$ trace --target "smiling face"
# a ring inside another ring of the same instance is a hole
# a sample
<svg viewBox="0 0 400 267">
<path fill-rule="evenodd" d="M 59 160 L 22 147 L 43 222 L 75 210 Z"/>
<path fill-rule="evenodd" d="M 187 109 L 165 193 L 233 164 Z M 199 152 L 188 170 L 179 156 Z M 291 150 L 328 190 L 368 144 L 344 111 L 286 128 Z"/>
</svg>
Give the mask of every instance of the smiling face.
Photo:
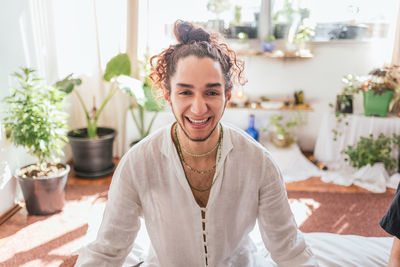
<svg viewBox="0 0 400 267">
<path fill-rule="evenodd" d="M 224 77 L 219 63 L 208 57 L 201 58 L 194 56 L 188 56 L 177 61 L 176 71 L 170 80 L 170 92 L 164 89 L 164 96 L 171 106 L 175 117 L 185 134 L 191 141 L 205 141 L 213 132 L 222 116 L 227 103 L 231 96 L 230 89 L 226 95 Z"/>
</svg>

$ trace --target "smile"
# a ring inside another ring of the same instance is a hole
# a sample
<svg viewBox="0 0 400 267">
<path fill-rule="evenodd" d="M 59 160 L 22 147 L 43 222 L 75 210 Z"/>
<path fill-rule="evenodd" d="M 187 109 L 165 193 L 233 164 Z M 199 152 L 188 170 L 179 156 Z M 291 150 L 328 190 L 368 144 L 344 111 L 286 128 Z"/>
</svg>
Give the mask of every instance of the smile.
<svg viewBox="0 0 400 267">
<path fill-rule="evenodd" d="M 188 121 L 192 124 L 197 125 L 202 125 L 207 123 L 211 118 L 211 117 L 206 118 L 202 120 L 198 120 L 192 119 L 188 117 L 186 117 Z"/>
</svg>

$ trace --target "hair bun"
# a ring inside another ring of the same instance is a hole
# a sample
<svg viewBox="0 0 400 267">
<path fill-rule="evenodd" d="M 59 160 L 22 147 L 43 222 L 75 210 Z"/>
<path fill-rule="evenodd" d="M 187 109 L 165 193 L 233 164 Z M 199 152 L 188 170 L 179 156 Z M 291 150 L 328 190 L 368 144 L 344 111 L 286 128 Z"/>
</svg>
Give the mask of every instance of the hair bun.
<svg viewBox="0 0 400 267">
<path fill-rule="evenodd" d="M 186 44 L 192 42 L 192 41 L 196 42 L 203 41 L 210 42 L 212 36 L 201 28 L 197 28 L 191 23 L 180 20 L 179 20 L 175 22 L 174 29 L 174 33 L 176 38 L 178 42 L 182 44 Z"/>
</svg>

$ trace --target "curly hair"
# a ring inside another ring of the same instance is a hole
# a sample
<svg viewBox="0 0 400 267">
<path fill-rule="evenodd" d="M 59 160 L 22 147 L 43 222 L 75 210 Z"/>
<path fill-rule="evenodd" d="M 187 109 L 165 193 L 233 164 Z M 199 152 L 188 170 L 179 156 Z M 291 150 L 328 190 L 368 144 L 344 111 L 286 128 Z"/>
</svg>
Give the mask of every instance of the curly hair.
<svg viewBox="0 0 400 267">
<path fill-rule="evenodd" d="M 219 42 L 219 36 L 214 33 L 210 33 L 199 27 L 197 27 L 191 23 L 179 20 L 174 23 L 174 34 L 178 43 L 170 46 L 159 54 L 154 56 L 150 60 L 151 68 L 151 72 L 149 76 L 156 88 L 159 88 L 158 95 L 162 95 L 162 90 L 165 89 L 170 93 L 170 79 L 175 74 L 177 62 L 182 58 L 193 55 L 199 58 L 208 57 L 220 63 L 225 82 L 225 93 L 229 92 L 232 88 L 234 84 L 244 85 L 247 81 L 243 75 L 244 66 L 244 62 L 236 57 L 236 53 L 227 46 L 227 44 Z"/>
</svg>

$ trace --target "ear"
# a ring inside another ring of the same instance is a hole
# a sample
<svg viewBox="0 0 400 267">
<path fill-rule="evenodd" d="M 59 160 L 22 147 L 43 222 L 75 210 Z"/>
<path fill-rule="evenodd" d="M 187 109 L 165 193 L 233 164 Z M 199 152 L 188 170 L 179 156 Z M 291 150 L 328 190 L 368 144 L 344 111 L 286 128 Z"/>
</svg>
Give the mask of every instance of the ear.
<svg viewBox="0 0 400 267">
<path fill-rule="evenodd" d="M 229 102 L 230 98 L 231 100 L 232 92 L 232 88 L 230 88 L 227 93 L 226 96 L 226 102 Z"/>
<path fill-rule="evenodd" d="M 170 94 L 169 93 L 167 89 L 165 87 L 163 90 L 163 95 L 166 101 L 170 104 L 171 104 Z"/>
</svg>

